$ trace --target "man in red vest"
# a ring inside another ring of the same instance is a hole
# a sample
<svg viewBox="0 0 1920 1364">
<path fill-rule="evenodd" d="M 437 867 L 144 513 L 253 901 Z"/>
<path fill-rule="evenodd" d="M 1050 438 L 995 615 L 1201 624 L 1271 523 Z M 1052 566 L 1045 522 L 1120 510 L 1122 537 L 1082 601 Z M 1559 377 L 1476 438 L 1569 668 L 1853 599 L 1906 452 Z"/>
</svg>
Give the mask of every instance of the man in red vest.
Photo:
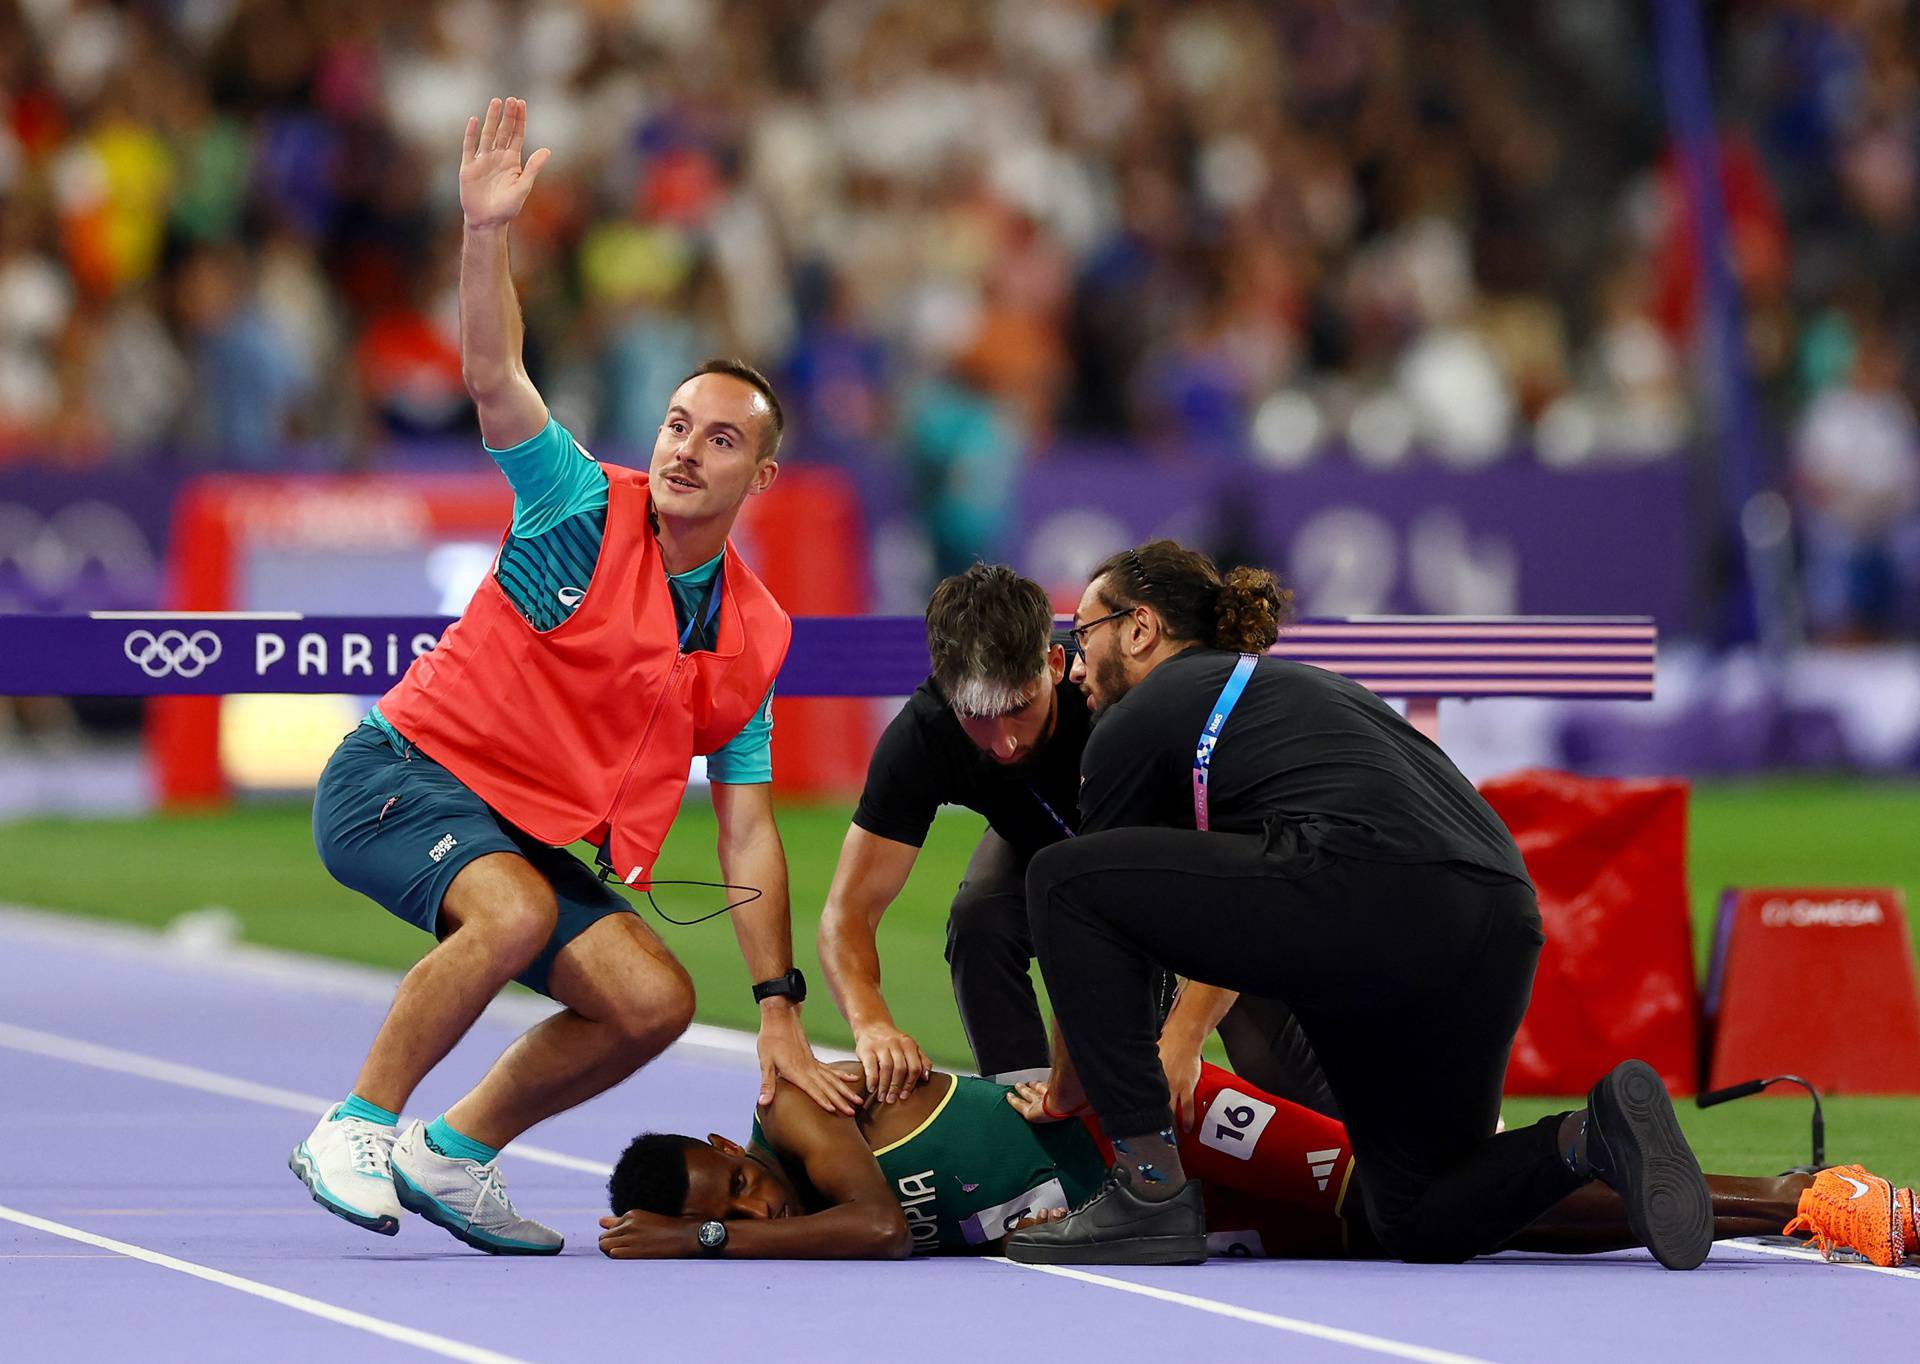
<svg viewBox="0 0 1920 1364">
<path fill-rule="evenodd" d="M 551 415 L 521 363 L 522 323 L 509 269 L 508 230 L 550 154 L 542 148 L 523 161 L 525 102 L 496 100 L 467 127 L 459 184 L 465 223 L 460 286 L 462 366 L 486 445 L 516 493 L 512 523 L 493 568 L 461 616 L 339 747 L 315 791 L 315 843 L 330 874 L 441 940 L 406 977 L 351 1091 L 292 1153 L 289 1164 L 323 1207 L 368 1230 L 395 1235 L 405 1208 L 489 1253 L 556 1254 L 563 1237 L 516 1212 L 494 1157 L 528 1127 L 615 1086 L 669 1045 L 691 1022 L 695 992 L 686 971 L 605 879 L 646 884 L 680 803 L 693 755 L 708 754 L 723 880 L 760 892 L 733 920 L 761 1011 L 761 1103 L 783 1076 L 824 1107 L 851 1115 L 855 1086 L 814 1059 L 798 1016 L 806 984 L 792 963 L 786 865 L 770 800 L 770 691 L 791 639 L 791 622 L 727 539 L 742 504 L 774 483 L 783 416 L 767 379 L 740 361 L 710 361 L 674 390 L 646 472 L 597 463 Z M 516 978 L 565 1006 L 515 1042 L 472 1091 L 435 1120 L 397 1133 L 398 1111 L 504 984 Z M 583 838 L 600 848 L 601 877 L 564 848 Z"/>
</svg>

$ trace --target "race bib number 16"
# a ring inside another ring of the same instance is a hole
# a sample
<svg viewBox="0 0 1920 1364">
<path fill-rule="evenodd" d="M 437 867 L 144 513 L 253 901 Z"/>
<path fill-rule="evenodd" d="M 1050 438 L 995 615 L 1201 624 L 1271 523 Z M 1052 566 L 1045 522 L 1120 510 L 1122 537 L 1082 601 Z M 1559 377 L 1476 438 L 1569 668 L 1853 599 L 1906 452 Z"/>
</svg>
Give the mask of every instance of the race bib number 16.
<svg viewBox="0 0 1920 1364">
<path fill-rule="evenodd" d="M 1242 1160 L 1250 1159 L 1260 1138 L 1276 1111 L 1273 1105 L 1231 1088 L 1222 1088 L 1209 1106 L 1200 1124 L 1199 1137 L 1202 1144 Z"/>
</svg>

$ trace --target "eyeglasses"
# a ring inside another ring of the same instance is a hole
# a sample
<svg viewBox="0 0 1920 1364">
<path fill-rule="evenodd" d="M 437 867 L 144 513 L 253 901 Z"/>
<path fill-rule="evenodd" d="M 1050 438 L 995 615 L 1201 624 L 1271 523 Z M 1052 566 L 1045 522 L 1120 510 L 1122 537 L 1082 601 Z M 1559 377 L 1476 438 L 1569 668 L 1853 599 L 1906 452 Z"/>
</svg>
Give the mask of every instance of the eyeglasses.
<svg viewBox="0 0 1920 1364">
<path fill-rule="evenodd" d="M 1130 615 L 1135 608 L 1129 607 L 1111 613 L 1107 615 L 1071 628 L 1069 632 L 1077 651 L 1084 653 L 1088 634 L 1099 626 Z"/>
</svg>

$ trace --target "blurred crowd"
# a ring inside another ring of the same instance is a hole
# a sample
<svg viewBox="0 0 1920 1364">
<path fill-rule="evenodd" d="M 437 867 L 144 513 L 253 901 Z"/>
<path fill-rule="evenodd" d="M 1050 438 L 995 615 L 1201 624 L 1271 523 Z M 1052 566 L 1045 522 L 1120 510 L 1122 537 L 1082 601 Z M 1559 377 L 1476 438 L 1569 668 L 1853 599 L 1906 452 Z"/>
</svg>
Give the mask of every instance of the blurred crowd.
<svg viewBox="0 0 1920 1364">
<path fill-rule="evenodd" d="M 100 465 L 169 456 L 247 467 L 360 467 L 409 442 L 471 435 L 456 350 L 457 152 L 464 120 L 496 93 L 530 100 L 531 141 L 556 153 L 514 237 L 532 371 L 562 419 L 608 454 L 647 447 L 668 385 L 708 353 L 744 354 L 777 375 L 805 447 L 896 449 L 929 495 L 933 537 L 950 559 L 1000 517 L 1020 460 L 1058 440 L 1112 442 L 1290 467 L 1329 457 L 1478 466 L 1518 455 L 1559 466 L 1672 457 L 1701 434 L 1690 338 L 1701 301 L 1691 215 L 1669 152 L 1647 6 L 1568 0 L 1186 0 L 572 0 L 0 0 L 0 458 Z M 1722 175 L 1762 403 L 1804 513 L 1810 611 L 1828 634 L 1883 629 L 1920 585 L 1920 464 L 1913 411 L 1920 302 L 1910 269 L 1920 212 L 1920 44 L 1908 0 L 1750 0 L 1706 6 L 1725 131 Z"/>
</svg>

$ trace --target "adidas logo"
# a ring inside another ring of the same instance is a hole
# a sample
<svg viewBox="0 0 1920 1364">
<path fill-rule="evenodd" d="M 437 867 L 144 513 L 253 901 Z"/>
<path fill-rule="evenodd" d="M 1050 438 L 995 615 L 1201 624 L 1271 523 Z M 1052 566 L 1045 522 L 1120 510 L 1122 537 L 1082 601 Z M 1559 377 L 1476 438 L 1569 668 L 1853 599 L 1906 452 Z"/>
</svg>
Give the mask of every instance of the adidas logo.
<svg viewBox="0 0 1920 1364">
<path fill-rule="evenodd" d="M 1330 1176 L 1341 1153 L 1341 1147 L 1307 1152 L 1306 1158 L 1309 1165 L 1311 1175 L 1316 1179 L 1317 1188 L 1322 1191 L 1327 1189 Z"/>
<path fill-rule="evenodd" d="M 456 844 L 457 840 L 450 833 L 442 837 L 430 850 L 429 855 L 432 861 L 439 863 Z"/>
</svg>

